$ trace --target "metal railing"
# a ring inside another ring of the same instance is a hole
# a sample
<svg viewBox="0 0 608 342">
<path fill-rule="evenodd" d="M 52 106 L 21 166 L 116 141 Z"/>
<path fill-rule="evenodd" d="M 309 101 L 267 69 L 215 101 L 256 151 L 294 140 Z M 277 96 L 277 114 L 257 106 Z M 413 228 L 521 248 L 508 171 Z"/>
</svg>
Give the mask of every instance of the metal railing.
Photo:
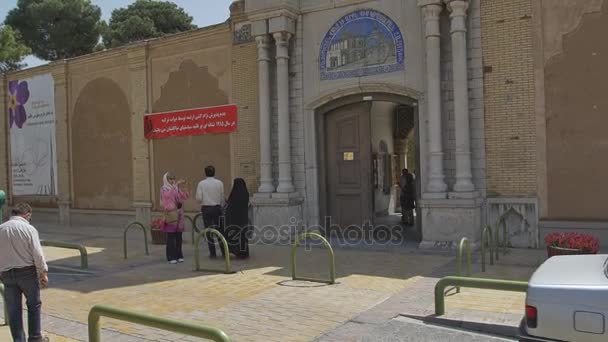
<svg viewBox="0 0 608 342">
<path fill-rule="evenodd" d="M 490 260 L 490 265 L 494 265 L 494 241 L 492 231 L 492 229 L 489 225 L 484 228 L 482 233 L 481 250 L 482 272 L 485 272 L 486 266 L 485 264 L 486 260 L 486 248 L 489 248 Z"/>
<path fill-rule="evenodd" d="M 469 239 L 463 236 L 459 244 L 459 249 L 457 259 L 457 276 L 462 276 L 462 264 L 463 250 L 466 248 L 466 276 L 469 277 L 471 276 L 471 245 Z M 459 293 L 460 291 L 460 287 L 456 287 L 456 292 Z"/>
<path fill-rule="evenodd" d="M 219 342 L 229 342 L 231 341 L 227 334 L 220 329 L 185 321 L 159 317 L 143 313 L 131 311 L 104 305 L 95 305 L 90 311 L 88 317 L 88 328 L 89 342 L 101 342 L 101 337 L 100 318 L 105 317 L 159 329 Z"/>
<path fill-rule="evenodd" d="M 335 258 L 333 249 L 328 241 L 324 237 L 317 233 L 311 232 L 301 234 L 297 237 L 292 247 L 291 254 L 292 280 L 299 280 L 331 284 L 335 284 Z M 297 277 L 296 274 L 296 250 L 301 240 L 307 239 L 306 238 L 316 239 L 320 240 L 327 248 L 329 255 L 329 261 L 330 279 L 326 280 L 313 278 Z"/>
<path fill-rule="evenodd" d="M 184 219 L 185 221 L 189 221 L 191 226 L 191 243 L 194 244 L 195 234 L 195 230 L 193 218 L 188 215 L 185 215 L 184 213 Z"/>
<path fill-rule="evenodd" d="M 192 242 L 194 246 L 195 242 L 195 238 L 196 234 L 200 234 L 200 233 L 204 227 L 200 228 L 196 225 L 196 223 L 198 219 L 203 217 L 202 213 L 197 213 L 192 219 Z"/>
<path fill-rule="evenodd" d="M 40 240 L 41 245 L 44 246 L 60 248 L 67 249 L 72 249 L 80 251 L 81 263 L 81 269 L 88 269 L 88 254 L 85 246 L 79 244 L 63 242 L 43 240 Z"/>
<path fill-rule="evenodd" d="M 499 231 L 500 227 L 502 227 L 503 237 L 502 245 L 503 249 L 503 255 L 507 255 L 507 249 L 508 245 L 507 236 L 508 235 L 507 230 L 506 222 L 505 217 L 506 219 L 506 214 L 510 212 L 508 211 L 500 217 L 496 225 L 496 237 L 495 241 L 496 255 L 496 259 L 498 262 L 499 258 Z"/>
<path fill-rule="evenodd" d="M 8 325 L 9 316 L 8 313 L 8 307 L 5 295 L 5 290 L 4 285 L 0 283 L 0 295 L 2 296 L 4 311 L 4 322 L 5 323 L 1 324 L 5 326 Z"/>
<path fill-rule="evenodd" d="M 0 190 L 0 223 L 4 222 L 3 221 L 3 207 L 6 202 L 6 193 L 2 190 Z"/>
<path fill-rule="evenodd" d="M 231 270 L 230 254 L 227 242 L 223 235 L 217 230 L 212 228 L 208 228 L 201 231 L 196 238 L 195 243 L 195 267 L 196 271 L 217 272 L 222 272 L 226 274 L 236 273 Z M 206 234 L 216 235 L 222 244 L 224 248 L 225 267 L 225 271 L 214 269 L 202 269 L 200 266 L 199 253 L 200 255 L 200 246 L 199 244 L 202 237 L 208 235 Z"/>
<path fill-rule="evenodd" d="M 127 234 L 130 228 L 134 226 L 138 226 L 142 228 L 144 234 L 145 250 L 146 255 L 149 255 L 148 239 L 146 226 L 140 222 L 136 221 L 130 223 L 125 227 L 123 237 L 123 242 L 124 258 L 127 259 Z"/>
<path fill-rule="evenodd" d="M 519 292 L 526 292 L 528 287 L 528 282 L 504 280 L 479 278 L 459 277 L 448 276 L 441 279 L 439 281 L 435 286 L 434 294 L 435 300 L 435 315 L 439 316 L 445 314 L 445 307 L 444 290 L 449 286 L 463 287 L 495 290 Z"/>
</svg>

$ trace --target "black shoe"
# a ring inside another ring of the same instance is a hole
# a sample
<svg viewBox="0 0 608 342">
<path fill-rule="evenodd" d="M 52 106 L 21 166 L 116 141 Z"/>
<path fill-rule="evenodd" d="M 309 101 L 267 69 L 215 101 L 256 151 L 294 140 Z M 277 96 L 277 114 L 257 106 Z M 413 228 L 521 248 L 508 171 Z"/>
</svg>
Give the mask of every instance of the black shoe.
<svg viewBox="0 0 608 342">
<path fill-rule="evenodd" d="M 217 255 L 215 254 L 211 254 L 210 253 L 209 258 L 214 259 L 218 258 L 217 257 Z"/>
</svg>

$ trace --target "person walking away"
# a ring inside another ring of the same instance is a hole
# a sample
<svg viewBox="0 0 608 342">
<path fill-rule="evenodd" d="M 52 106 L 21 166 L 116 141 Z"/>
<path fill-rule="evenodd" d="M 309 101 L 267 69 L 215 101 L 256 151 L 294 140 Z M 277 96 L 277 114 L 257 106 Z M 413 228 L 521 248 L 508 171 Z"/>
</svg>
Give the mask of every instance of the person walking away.
<svg viewBox="0 0 608 342">
<path fill-rule="evenodd" d="M 408 225 L 413 225 L 414 218 L 413 217 L 413 210 L 415 207 L 415 187 L 413 175 L 409 173 L 408 169 L 403 169 L 402 174 L 400 178 L 400 201 L 402 212 L 402 222 Z"/>
<path fill-rule="evenodd" d="M 166 253 L 167 261 L 172 264 L 181 263 L 184 261 L 182 249 L 182 244 L 183 232 L 185 227 L 184 218 L 183 202 L 189 197 L 188 190 L 180 189 L 180 185 L 185 184 L 184 180 L 176 181 L 176 177 L 172 174 L 168 172 L 163 175 L 163 185 L 160 192 L 161 205 L 164 211 L 164 219 L 163 230 L 167 235 Z"/>
<path fill-rule="evenodd" d="M 230 248 L 230 252 L 234 254 L 239 258 L 249 258 L 248 236 L 249 222 L 249 193 L 244 179 L 240 178 L 234 179 L 232 190 L 227 201 L 226 214 L 226 225 L 225 232 Z"/>
<path fill-rule="evenodd" d="M 223 230 L 220 224 L 220 218 L 222 215 L 222 207 L 225 203 L 223 182 L 215 178 L 215 170 L 214 166 L 207 166 L 204 171 L 207 178 L 203 180 L 198 184 L 196 194 L 196 199 L 201 202 L 201 211 L 203 218 L 205 228 L 213 228 L 217 230 L 223 235 Z M 211 234 L 207 234 L 207 238 L 210 257 L 215 258 L 216 256 L 215 239 Z M 220 240 L 220 248 L 223 256 L 229 251 L 224 251 L 224 247 Z"/>
<path fill-rule="evenodd" d="M 32 215 L 32 208 L 26 203 L 18 203 L 12 210 L 10 219 L 0 226 L 0 279 L 4 285 L 5 289 L 4 299 L 8 308 L 8 317 L 4 318 L 8 320 L 13 341 L 18 342 L 29 342 L 49 341 L 48 337 L 41 336 L 41 306 L 40 289 L 46 287 L 48 283 L 48 269 L 41 246 L 38 232 L 30 223 Z M 28 339 L 26 340 L 23 324 L 22 296 L 25 296 L 28 314 Z"/>
</svg>

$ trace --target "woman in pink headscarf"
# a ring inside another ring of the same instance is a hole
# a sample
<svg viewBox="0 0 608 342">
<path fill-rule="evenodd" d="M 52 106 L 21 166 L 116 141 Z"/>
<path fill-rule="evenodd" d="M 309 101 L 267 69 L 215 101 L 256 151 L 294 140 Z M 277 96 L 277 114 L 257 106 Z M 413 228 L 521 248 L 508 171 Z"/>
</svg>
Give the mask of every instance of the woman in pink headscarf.
<svg viewBox="0 0 608 342">
<path fill-rule="evenodd" d="M 184 212 L 182 206 L 183 202 L 189 197 L 188 191 L 180 189 L 180 185 L 186 182 L 183 180 L 176 181 L 175 176 L 168 172 L 163 175 L 163 185 L 160 192 L 161 205 L 164 211 L 164 221 L 163 230 L 167 235 L 166 255 L 169 263 L 174 264 L 180 263 L 184 261 L 182 250 L 182 234 L 184 230 Z"/>
</svg>

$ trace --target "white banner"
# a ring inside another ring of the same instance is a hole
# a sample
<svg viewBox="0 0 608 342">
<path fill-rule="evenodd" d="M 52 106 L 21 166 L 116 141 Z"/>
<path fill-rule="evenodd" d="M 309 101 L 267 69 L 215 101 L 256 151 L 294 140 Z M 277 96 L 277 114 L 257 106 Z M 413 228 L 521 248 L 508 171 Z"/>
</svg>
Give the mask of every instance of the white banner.
<svg viewBox="0 0 608 342">
<path fill-rule="evenodd" d="M 57 194 L 57 172 L 55 126 L 54 80 L 51 74 L 46 74 L 22 80 L 15 80 L 9 81 L 8 91 L 9 107 L 8 113 L 9 117 L 12 175 L 12 194 L 17 196 L 24 195 L 32 195 L 53 196 Z"/>
</svg>

